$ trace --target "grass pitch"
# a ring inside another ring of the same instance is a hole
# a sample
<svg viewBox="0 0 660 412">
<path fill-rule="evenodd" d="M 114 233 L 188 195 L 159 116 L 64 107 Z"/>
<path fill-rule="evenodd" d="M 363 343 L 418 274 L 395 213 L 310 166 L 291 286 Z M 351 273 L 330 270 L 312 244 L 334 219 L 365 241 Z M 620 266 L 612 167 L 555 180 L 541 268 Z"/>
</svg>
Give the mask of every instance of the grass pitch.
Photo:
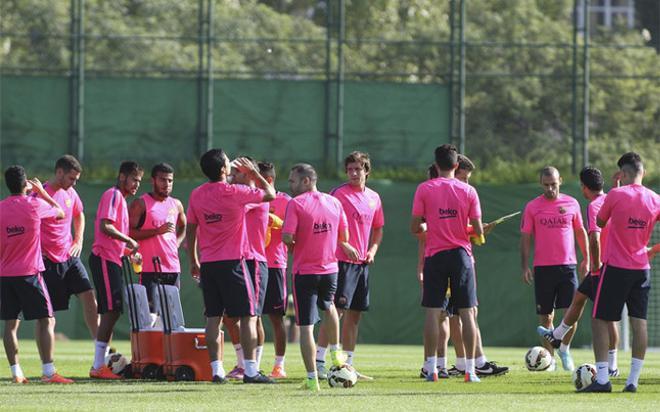
<svg viewBox="0 0 660 412">
<path fill-rule="evenodd" d="M 613 380 L 613 394 L 575 394 L 568 371 L 530 373 L 524 368 L 523 357 L 527 348 L 487 348 L 489 359 L 510 367 L 511 371 L 506 376 L 483 378 L 481 383 L 467 384 L 457 377 L 431 384 L 418 378 L 422 357 L 422 346 L 359 345 L 356 355 L 356 366 L 358 370 L 374 377 L 375 382 L 360 382 L 353 389 L 339 389 L 323 384 L 320 394 L 311 394 L 299 388 L 304 372 L 298 346 L 293 344 L 288 347 L 286 367 L 289 378 L 275 385 L 245 385 L 238 383 L 215 385 L 208 383 L 174 383 L 130 380 L 117 382 L 90 381 L 87 376 L 94 346 L 90 341 L 56 342 L 56 365 L 60 373 L 77 381 L 74 385 L 46 385 L 39 382 L 41 369 L 34 341 L 22 340 L 21 345 L 21 366 L 32 383 L 26 385 L 13 385 L 9 379 L 9 369 L 2 351 L 4 365 L 0 369 L 0 410 L 157 410 L 161 411 L 178 410 L 241 410 L 259 411 L 263 410 L 312 411 L 336 409 L 353 411 L 430 410 L 544 410 L 657 411 L 660 407 L 660 352 L 648 353 L 637 394 L 621 393 L 629 369 L 630 353 L 621 353 L 619 365 L 623 376 Z M 572 349 L 576 365 L 587 362 L 593 363 L 592 351 Z M 272 344 L 267 344 L 262 365 L 267 372 L 272 366 Z M 121 353 L 130 354 L 129 342 L 120 341 L 112 343 Z M 230 370 L 234 364 L 233 350 L 228 351 L 225 357 L 225 369 Z"/>
</svg>

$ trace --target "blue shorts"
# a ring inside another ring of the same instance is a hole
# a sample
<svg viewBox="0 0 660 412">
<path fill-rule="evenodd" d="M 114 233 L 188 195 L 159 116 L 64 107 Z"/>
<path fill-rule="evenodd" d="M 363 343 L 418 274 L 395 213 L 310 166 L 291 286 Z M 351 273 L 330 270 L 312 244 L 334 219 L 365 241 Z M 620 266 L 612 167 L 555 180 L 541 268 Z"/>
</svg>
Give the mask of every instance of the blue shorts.
<svg viewBox="0 0 660 412">
<path fill-rule="evenodd" d="M 294 301 L 297 325 L 302 326 L 313 325 L 320 321 L 319 310 L 324 311 L 329 309 L 333 304 L 334 296 L 337 286 L 337 273 L 316 275 L 313 274 L 293 275 L 294 293 Z"/>
<path fill-rule="evenodd" d="M 249 271 L 256 299 L 256 315 L 261 317 L 263 310 L 268 283 L 269 273 L 267 262 L 252 260 L 247 260 L 246 264 Z"/>
<path fill-rule="evenodd" d="M 263 314 L 276 314 L 283 315 L 286 313 L 288 300 L 287 297 L 287 288 L 286 269 L 278 268 L 268 268 L 268 284 L 266 289 L 266 293 L 263 310 Z"/>
<path fill-rule="evenodd" d="M 226 260 L 202 263 L 200 270 L 200 285 L 202 289 L 205 308 L 205 316 L 210 317 L 219 317 L 225 314 L 230 317 L 256 316 L 257 302 L 250 274 L 244 260 Z"/>
<path fill-rule="evenodd" d="M 367 311 L 369 307 L 369 284 L 368 280 L 369 270 L 369 265 L 365 264 L 358 264 L 340 261 L 338 262 L 339 270 L 337 284 L 337 290 L 335 294 L 335 306 L 340 309 L 348 309 L 358 311 Z"/>
<path fill-rule="evenodd" d="M 45 270 L 43 276 L 50 295 L 52 305 L 54 311 L 68 310 L 69 306 L 69 300 L 72 295 L 76 295 L 93 289 L 93 288 L 86 270 L 79 257 L 72 257 L 64 262 L 56 263 L 44 257 Z"/>
<path fill-rule="evenodd" d="M 634 270 L 624 269 L 606 265 L 601 272 L 601 277 L 597 289 L 593 313 L 593 317 L 599 319 L 609 321 L 620 321 L 624 303 L 628 310 L 628 316 L 636 318 L 643 319 L 647 318 L 648 299 L 650 288 L 650 270 L 646 269 Z"/>
<path fill-rule="evenodd" d="M 422 300 L 422 307 L 447 309 L 449 302 L 446 296 L 447 287 L 451 285 L 451 296 L 452 310 L 469 308 L 477 306 L 476 282 L 472 260 L 463 248 L 457 248 L 439 252 L 432 256 L 425 258 L 423 273 L 424 272 Z"/>
<path fill-rule="evenodd" d="M 22 311 L 24 320 L 30 320 L 46 318 L 53 316 L 53 312 L 48 291 L 42 276 L 39 272 L 38 274 L 26 276 L 18 276 L 0 277 L 0 320 L 17 320 L 19 315 Z"/>
<path fill-rule="evenodd" d="M 124 292 L 124 282 L 122 276 L 122 268 L 114 262 L 104 259 L 92 253 L 89 259 L 89 264 L 95 286 L 98 309 L 98 314 L 104 314 L 108 312 L 123 312 Z"/>
<path fill-rule="evenodd" d="M 553 265 L 551 266 L 538 266 L 534 267 L 534 283 L 537 314 L 544 315 L 552 313 L 556 309 L 560 309 L 569 308 L 577 288 L 577 274 L 575 265 Z"/>
</svg>

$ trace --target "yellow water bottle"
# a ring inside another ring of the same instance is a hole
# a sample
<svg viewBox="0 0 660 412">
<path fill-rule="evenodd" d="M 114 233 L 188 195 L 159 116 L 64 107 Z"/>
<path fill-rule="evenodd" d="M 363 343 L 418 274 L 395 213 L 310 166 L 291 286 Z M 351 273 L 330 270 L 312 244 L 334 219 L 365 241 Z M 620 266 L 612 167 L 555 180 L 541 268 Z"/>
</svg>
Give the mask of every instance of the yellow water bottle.
<svg viewBox="0 0 660 412">
<path fill-rule="evenodd" d="M 142 273 L 142 258 L 141 253 L 137 252 L 131 256 L 131 260 L 133 269 L 135 273 Z"/>
</svg>

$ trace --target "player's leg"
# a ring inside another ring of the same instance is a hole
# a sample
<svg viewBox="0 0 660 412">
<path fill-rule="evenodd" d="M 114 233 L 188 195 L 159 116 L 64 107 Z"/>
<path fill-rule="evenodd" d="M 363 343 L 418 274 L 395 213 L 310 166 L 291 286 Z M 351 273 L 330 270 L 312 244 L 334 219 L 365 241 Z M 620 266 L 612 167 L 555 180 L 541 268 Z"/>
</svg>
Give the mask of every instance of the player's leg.
<svg viewBox="0 0 660 412">
<path fill-rule="evenodd" d="M 636 392 L 639 382 L 639 377 L 641 373 L 647 348 L 648 340 L 647 323 L 646 319 L 647 315 L 648 299 L 650 284 L 650 274 L 648 269 L 644 270 L 629 271 L 628 277 L 637 279 L 632 288 L 626 301 L 629 314 L 630 325 L 633 333 L 631 367 L 624 391 Z"/>
<path fill-rule="evenodd" d="M 337 288 L 337 274 L 319 275 L 318 289 L 318 297 L 316 302 L 318 309 L 324 312 L 324 315 L 321 326 L 325 331 L 328 341 L 328 347 L 333 366 L 340 366 L 346 363 L 346 355 L 342 350 L 339 342 L 340 340 L 339 315 L 334 303 L 334 299 Z"/>
<path fill-rule="evenodd" d="M 222 316 L 207 316 L 206 321 L 206 326 L 205 331 L 206 335 L 207 349 L 209 356 L 212 372 L 213 381 L 217 383 L 223 383 L 226 375 L 224 369 L 221 359 L 220 346 L 219 340 L 221 335 Z"/>
<path fill-rule="evenodd" d="M 439 326 L 438 342 L 437 347 L 437 359 L 436 366 L 438 373 L 438 378 L 443 378 L 441 379 L 449 378 L 449 375 L 447 367 L 447 356 L 449 336 L 449 318 L 447 315 L 446 310 Z"/>
<path fill-rule="evenodd" d="M 353 290 L 353 295 L 350 301 L 350 305 L 344 317 L 342 328 L 342 337 L 341 339 L 342 347 L 346 352 L 348 358 L 347 363 L 353 365 L 354 356 L 356 348 L 360 322 L 362 313 L 368 311 L 369 307 L 369 266 L 366 264 L 352 264 L 352 268 L 356 273 L 356 284 Z M 357 375 L 359 380 L 374 380 L 369 376 L 365 375 L 356 370 Z"/>
<path fill-rule="evenodd" d="M 98 306 L 98 311 L 100 318 L 95 343 L 95 347 L 93 364 L 90 370 L 90 377 L 98 379 L 120 379 L 120 377 L 112 372 L 105 364 L 105 358 L 108 346 L 112 336 L 115 325 L 120 316 L 123 309 L 123 282 L 121 272 L 121 267 L 115 263 L 104 259 L 92 253 L 89 259 L 90 267 L 96 290 L 96 294 L 99 299 Z"/>
<path fill-rule="evenodd" d="M 64 274 L 64 281 L 66 285 L 68 294 L 73 294 L 77 296 L 82 306 L 83 312 L 83 317 L 92 338 L 96 337 L 99 323 L 99 318 L 97 302 L 87 271 L 81 261 L 79 257 L 71 257 L 67 262 L 66 272 Z M 59 309 L 54 305 L 54 310 L 57 311 Z M 66 299 L 68 305 L 69 295 Z"/>
<path fill-rule="evenodd" d="M 261 370 L 261 362 L 265 340 L 265 333 L 261 316 L 257 316 L 256 323 L 255 327 L 256 327 L 257 338 L 256 345 L 255 354 L 255 358 L 257 362 L 257 370 Z"/>
<path fill-rule="evenodd" d="M 611 377 L 618 377 L 620 373 L 618 367 L 618 356 L 619 334 L 618 329 L 619 322 L 612 322 L 608 324 L 609 347 L 608 354 L 608 372 Z"/>
<path fill-rule="evenodd" d="M 483 346 L 480 329 L 478 322 L 478 308 L 475 308 L 475 322 L 477 330 L 477 339 L 475 351 L 475 369 L 478 376 L 495 376 L 502 375 L 508 372 L 509 368 L 505 366 L 498 366 L 495 361 L 488 361 L 484 351 Z"/>
<path fill-rule="evenodd" d="M 235 367 L 227 374 L 227 378 L 232 379 L 242 380 L 244 375 L 244 356 L 242 347 L 240 342 L 239 321 L 235 318 L 230 318 L 225 316 L 223 319 L 224 326 L 228 333 L 232 344 L 235 350 L 236 358 L 237 359 Z"/>
<path fill-rule="evenodd" d="M 261 317 L 263 310 L 268 282 L 268 272 L 267 263 L 254 260 L 250 260 L 245 263 L 250 273 L 256 300 L 256 308 L 255 308 L 257 317 L 256 324 L 257 339 L 255 353 L 255 358 L 257 362 L 257 370 L 260 370 L 261 360 L 263 353 L 263 348 L 265 340 L 265 334 Z"/>
<path fill-rule="evenodd" d="M 424 354 L 425 362 L 423 367 L 427 372 L 427 381 L 438 381 L 437 360 L 437 351 L 439 331 L 439 326 L 443 321 L 446 315 L 447 303 L 446 295 L 448 284 L 449 272 L 447 269 L 447 258 L 448 252 L 440 252 L 432 256 L 425 258 L 423 272 L 422 307 L 425 307 L 424 338 Z"/>
<path fill-rule="evenodd" d="M 538 316 L 540 326 L 549 330 L 553 329 L 555 294 L 556 285 L 558 281 L 556 274 L 556 266 L 534 266 L 534 288 L 536 307 L 536 312 Z M 554 349 L 552 345 L 544 339 L 541 339 L 541 344 L 553 355 L 551 364 L 547 371 L 552 371 L 556 370 L 556 365 L 554 355 Z"/>
<path fill-rule="evenodd" d="M 263 313 L 268 315 L 273 330 L 274 338 L 275 359 L 273 369 L 269 376 L 272 378 L 286 378 L 286 373 L 284 364 L 285 360 L 286 344 L 286 330 L 284 320 L 284 316 L 286 311 L 287 301 L 285 270 L 280 268 L 268 268 L 269 273 L 264 304 Z"/>
<path fill-rule="evenodd" d="M 561 280 L 556 286 L 556 292 L 555 307 L 558 309 L 564 309 L 568 308 L 573 300 L 578 287 L 577 278 L 577 274 L 575 265 L 562 265 L 557 267 L 557 276 Z M 563 338 L 559 348 L 558 354 L 562 362 L 563 370 L 570 371 L 574 370 L 574 363 L 569 350 L 571 341 L 578 327 L 577 320 L 573 323 L 573 327 L 567 332 Z"/>
<path fill-rule="evenodd" d="M 454 366 L 448 370 L 449 374 L 453 376 L 462 376 L 465 374 L 466 362 L 465 350 L 462 337 L 462 327 L 460 317 L 452 307 L 451 311 L 453 315 L 449 317 L 449 333 L 450 339 L 454 348 L 455 355 L 456 357 Z"/>
<path fill-rule="evenodd" d="M 461 319 L 463 344 L 465 349 L 466 361 L 466 367 L 465 382 L 478 382 L 479 380 L 476 374 L 475 365 L 475 355 L 477 336 L 477 329 L 475 321 L 475 312 L 477 304 L 476 284 L 474 274 L 472 261 L 465 250 L 461 248 L 450 250 L 450 276 L 452 298 L 455 308 L 458 309 L 458 314 Z"/>
<path fill-rule="evenodd" d="M 202 292 L 205 309 L 206 323 L 205 327 L 206 333 L 207 348 L 212 374 L 212 381 L 215 383 L 225 383 L 226 376 L 222 359 L 220 352 L 220 332 L 225 315 L 226 303 L 222 291 L 226 283 L 223 278 L 227 271 L 231 270 L 225 262 L 208 262 L 201 264 L 200 273 L 200 285 Z"/>
<path fill-rule="evenodd" d="M 304 388 L 314 391 L 320 390 L 315 359 L 316 346 L 314 340 L 313 331 L 314 325 L 319 321 L 319 315 L 317 305 L 319 276 L 315 275 L 299 275 L 293 274 L 294 303 L 296 322 L 299 327 L 300 337 L 300 345 L 301 353 L 306 372 L 306 378 L 303 384 Z"/>
<path fill-rule="evenodd" d="M 0 277 L 0 319 L 4 320 L 3 343 L 5 352 L 12 374 L 13 382 L 18 383 L 27 383 L 28 381 L 25 377 L 19 363 L 17 333 L 20 323 L 18 316 L 21 311 L 20 301 L 18 298 L 18 293 L 15 289 L 16 278 L 12 277 Z"/>
</svg>

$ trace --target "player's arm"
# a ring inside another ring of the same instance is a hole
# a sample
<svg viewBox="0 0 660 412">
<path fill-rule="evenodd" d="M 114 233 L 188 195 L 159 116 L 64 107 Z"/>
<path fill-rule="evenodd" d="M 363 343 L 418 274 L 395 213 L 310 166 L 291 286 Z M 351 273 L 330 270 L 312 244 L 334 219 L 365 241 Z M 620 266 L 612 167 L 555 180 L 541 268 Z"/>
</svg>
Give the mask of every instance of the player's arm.
<svg viewBox="0 0 660 412">
<path fill-rule="evenodd" d="M 236 165 L 239 170 L 243 173 L 249 174 L 251 178 L 255 181 L 256 186 L 264 190 L 265 193 L 262 202 L 268 202 L 274 200 L 276 197 L 276 192 L 273 186 L 260 174 L 258 170 L 252 162 L 245 158 L 238 158 L 236 161 Z"/>
<path fill-rule="evenodd" d="M 410 231 L 415 235 L 419 233 L 423 232 L 423 226 L 424 220 L 423 216 L 419 216 L 413 215 L 411 222 Z"/>
<path fill-rule="evenodd" d="M 588 234 L 590 259 L 591 261 L 591 273 L 594 274 L 598 273 L 602 265 L 600 254 L 600 232 L 593 231 Z"/>
<path fill-rule="evenodd" d="M 73 243 L 69 251 L 70 255 L 76 257 L 80 257 L 82 250 L 84 233 L 85 225 L 85 217 L 83 211 L 78 214 L 73 216 L 72 220 L 73 224 L 74 231 L 73 238 Z"/>
<path fill-rule="evenodd" d="M 200 265 L 198 253 L 197 248 L 197 223 L 189 223 L 186 227 L 186 234 L 188 250 L 188 254 L 190 265 L 190 271 L 193 278 L 199 279 L 200 273 Z"/>
<path fill-rule="evenodd" d="M 132 250 L 133 253 L 137 251 L 138 247 L 138 243 L 132 238 L 122 233 L 113 225 L 113 221 L 106 219 L 101 219 L 100 224 L 100 231 L 111 238 L 125 242 L 128 248 Z"/>
<path fill-rule="evenodd" d="M 372 228 L 370 245 L 367 252 L 365 259 L 365 263 L 370 264 L 374 262 L 375 256 L 382 241 L 384 232 L 382 226 L 377 228 Z"/>
<path fill-rule="evenodd" d="M 340 246 L 349 259 L 353 261 L 359 261 L 359 255 L 357 251 L 353 246 L 349 244 L 348 239 L 349 241 L 349 233 L 347 228 L 343 228 L 338 231 L 338 241 Z"/>
<path fill-rule="evenodd" d="M 295 245 L 295 235 L 291 233 L 283 233 L 282 236 L 282 240 L 287 246 L 291 254 Z"/>
<path fill-rule="evenodd" d="M 653 260 L 656 254 L 660 252 L 660 243 L 659 243 L 647 249 L 647 252 L 648 260 L 651 261 Z"/>
<path fill-rule="evenodd" d="M 524 233 L 524 231 L 521 235 L 520 248 L 521 262 L 522 278 L 524 283 L 531 284 L 533 279 L 533 274 L 529 266 L 529 261 L 531 246 L 531 241 L 532 235 L 529 233 Z"/>
<path fill-rule="evenodd" d="M 176 200 L 177 205 L 178 213 L 176 228 L 177 243 L 177 247 L 180 247 L 182 243 L 185 238 L 186 234 L 187 221 L 185 212 L 182 203 L 178 200 Z"/>
<path fill-rule="evenodd" d="M 56 219 L 62 219 L 65 217 L 65 213 L 58 203 L 46 192 L 38 178 L 34 177 L 36 178 L 29 179 L 28 182 L 32 187 L 33 192 L 34 191 L 45 201 L 52 207 L 56 209 L 57 211 Z"/>
<path fill-rule="evenodd" d="M 418 244 L 418 251 L 417 274 L 417 278 L 421 286 L 423 283 L 423 271 L 425 256 L 426 231 L 417 234 Z"/>
<path fill-rule="evenodd" d="M 575 234 L 579 247 L 581 251 L 583 260 L 580 264 L 580 276 L 582 279 L 589 269 L 590 260 L 590 256 L 588 244 L 588 237 L 585 229 L 581 225 L 574 230 Z"/>
<path fill-rule="evenodd" d="M 170 232 L 171 233 L 175 233 L 175 225 L 168 221 L 157 228 L 151 229 L 142 229 L 146 213 L 146 206 L 143 199 L 137 197 L 131 204 L 129 208 L 129 216 L 130 236 L 137 240 L 141 240 L 145 239 Z"/>
</svg>

